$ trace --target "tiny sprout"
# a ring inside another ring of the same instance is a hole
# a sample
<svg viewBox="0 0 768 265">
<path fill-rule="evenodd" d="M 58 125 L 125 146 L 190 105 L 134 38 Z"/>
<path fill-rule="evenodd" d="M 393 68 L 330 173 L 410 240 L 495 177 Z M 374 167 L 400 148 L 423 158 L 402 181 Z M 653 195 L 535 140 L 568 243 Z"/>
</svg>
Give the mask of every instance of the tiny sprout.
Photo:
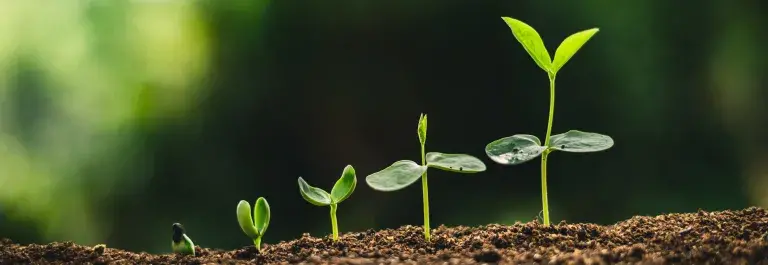
<svg viewBox="0 0 768 265">
<path fill-rule="evenodd" d="M 105 254 L 104 253 L 106 249 L 106 244 L 98 244 L 92 248 L 93 251 L 99 255 Z M 193 249 L 194 251 L 194 248 Z"/>
<path fill-rule="evenodd" d="M 517 19 L 506 17 L 501 17 L 511 30 L 516 40 L 520 43 L 537 65 L 547 73 L 550 86 L 550 99 L 548 123 L 544 144 L 536 136 L 525 134 L 518 134 L 493 141 L 486 146 L 486 154 L 495 162 L 506 165 L 517 165 L 541 156 L 542 203 L 543 207 L 542 213 L 545 226 L 550 225 L 546 181 L 546 166 L 548 155 L 555 150 L 578 153 L 603 151 L 612 147 L 614 143 L 611 137 L 595 133 L 572 130 L 561 134 L 551 135 L 554 114 L 555 94 L 555 79 L 558 72 L 591 37 L 598 32 L 598 27 L 578 32 L 566 38 L 556 50 L 554 59 L 551 58 L 540 36 L 532 27 Z"/>
<path fill-rule="evenodd" d="M 237 206 L 237 218 L 239 225 L 244 233 L 253 240 L 255 247 L 259 250 L 261 250 L 261 240 L 269 224 L 270 218 L 270 208 L 265 198 L 259 197 L 254 205 L 253 213 L 253 217 L 251 217 L 251 206 L 247 201 L 241 200 Z"/>
<path fill-rule="evenodd" d="M 388 167 L 382 170 L 367 176 L 366 179 L 367 184 L 375 190 L 388 192 L 402 189 L 421 179 L 422 183 L 424 226 L 424 234 L 426 240 L 430 240 L 429 208 L 428 191 L 427 169 L 431 167 L 446 171 L 464 173 L 475 173 L 485 171 L 486 167 L 484 163 L 478 159 L 472 156 L 464 154 L 448 154 L 436 152 L 430 152 L 425 154 L 425 146 L 427 134 L 427 114 L 421 114 L 419 121 L 417 130 L 421 147 L 421 165 L 409 160 L 404 160 L 396 161 Z"/>
<path fill-rule="evenodd" d="M 302 196 L 307 202 L 317 206 L 330 206 L 330 214 L 332 230 L 332 236 L 334 241 L 338 241 L 339 234 L 336 215 L 337 205 L 349 197 L 353 192 L 356 187 L 357 181 L 355 171 L 351 165 L 347 165 L 344 169 L 342 175 L 334 185 L 330 194 L 320 188 L 312 187 L 301 177 L 298 178 L 299 189 Z"/>
<path fill-rule="evenodd" d="M 185 255 L 190 255 L 195 256 L 195 248 L 194 244 L 190 238 L 185 234 L 185 230 L 183 226 L 179 223 L 174 223 L 172 226 L 173 231 L 172 240 L 172 249 L 174 253 Z"/>
</svg>

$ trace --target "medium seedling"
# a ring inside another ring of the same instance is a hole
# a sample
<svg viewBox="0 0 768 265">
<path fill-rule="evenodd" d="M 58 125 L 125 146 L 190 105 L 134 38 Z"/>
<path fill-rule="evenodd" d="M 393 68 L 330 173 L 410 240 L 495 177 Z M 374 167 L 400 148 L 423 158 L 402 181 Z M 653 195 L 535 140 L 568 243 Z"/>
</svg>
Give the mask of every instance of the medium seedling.
<svg viewBox="0 0 768 265">
<path fill-rule="evenodd" d="M 603 151 L 613 146 L 613 138 L 602 134 L 572 130 L 565 133 L 554 135 L 550 137 L 552 128 L 555 100 L 555 78 L 557 73 L 569 60 L 599 29 L 594 28 L 578 32 L 566 38 L 557 49 L 553 60 L 552 60 L 539 34 L 530 26 L 516 19 L 504 17 L 502 18 L 511 29 L 514 36 L 527 52 L 538 66 L 548 74 L 550 87 L 550 99 L 548 123 L 544 146 L 536 136 L 525 134 L 518 134 L 491 142 L 486 147 L 486 153 L 495 162 L 506 165 L 517 165 L 541 156 L 541 177 L 543 212 L 544 225 L 550 225 L 547 195 L 546 172 L 546 166 L 548 155 L 555 150 L 578 153 Z"/>
<path fill-rule="evenodd" d="M 330 194 L 322 189 L 310 186 L 302 177 L 298 178 L 299 189 L 302 196 L 307 202 L 319 206 L 330 206 L 330 214 L 333 240 L 338 242 L 338 228 L 336 215 L 337 205 L 349 197 L 353 192 L 356 187 L 357 181 L 354 168 L 350 165 L 347 165 L 344 169 L 342 175 L 334 185 Z"/>
<path fill-rule="evenodd" d="M 252 239 L 254 244 L 258 250 L 261 250 L 261 240 L 269 224 L 270 218 L 270 208 L 265 198 L 259 197 L 255 203 L 253 211 L 251 213 L 251 206 L 247 201 L 241 200 L 237 206 L 237 219 L 240 227 L 247 236 Z M 250 217 L 252 213 L 254 217 Z"/>
<path fill-rule="evenodd" d="M 183 226 L 179 223 L 174 223 L 172 226 L 173 232 L 171 245 L 174 253 L 185 255 L 190 255 L 195 256 L 195 248 L 194 244 L 190 238 L 185 234 L 185 230 Z"/>
<path fill-rule="evenodd" d="M 475 173 L 485 171 L 486 167 L 482 161 L 472 156 L 464 154 L 448 154 L 436 152 L 430 152 L 425 154 L 425 145 L 427 134 L 427 115 L 423 113 L 420 117 L 417 130 L 421 147 L 421 164 L 408 160 L 403 160 L 397 161 L 388 167 L 366 177 L 366 181 L 369 186 L 375 190 L 388 192 L 402 189 L 414 183 L 421 178 L 422 182 L 424 225 L 424 234 L 426 240 L 430 240 L 429 203 L 428 196 L 428 188 L 427 169 L 430 167 L 452 172 L 465 173 Z"/>
</svg>

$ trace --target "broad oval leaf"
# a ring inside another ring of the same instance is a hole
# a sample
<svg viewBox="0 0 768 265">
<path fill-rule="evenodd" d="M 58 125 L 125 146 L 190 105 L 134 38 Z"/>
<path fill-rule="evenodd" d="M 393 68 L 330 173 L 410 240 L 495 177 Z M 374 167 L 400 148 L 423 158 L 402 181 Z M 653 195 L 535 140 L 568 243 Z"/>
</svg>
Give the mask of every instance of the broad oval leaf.
<svg viewBox="0 0 768 265">
<path fill-rule="evenodd" d="M 410 160 L 401 160 L 394 163 L 388 167 L 380 171 L 367 176 L 366 181 L 369 186 L 375 190 L 382 191 L 394 191 L 406 187 L 420 179 L 422 174 L 426 171 L 428 167 L 420 165 Z"/>
<path fill-rule="evenodd" d="M 250 238 L 258 238 L 259 234 L 254 225 L 254 222 L 251 215 L 251 208 L 249 203 L 245 200 L 241 200 L 238 204 L 236 214 L 237 212 L 237 217 L 238 223 L 243 232 Z"/>
<path fill-rule="evenodd" d="M 552 60 L 540 36 L 536 30 L 527 24 L 519 20 L 508 17 L 501 17 L 510 28 L 514 36 L 522 45 L 538 66 L 548 73 L 550 73 L 552 66 Z"/>
<path fill-rule="evenodd" d="M 614 142 L 612 138 L 608 136 L 596 133 L 586 132 L 575 130 L 571 130 L 565 133 L 551 136 L 550 141 L 550 149 L 568 152 L 596 152 L 608 149 L 614 145 Z"/>
<path fill-rule="evenodd" d="M 331 204 L 332 200 L 329 194 L 325 191 L 319 188 L 313 187 L 308 184 L 302 177 L 298 177 L 298 184 L 302 197 L 308 202 L 314 205 L 321 206 L 327 206 Z"/>
<path fill-rule="evenodd" d="M 270 220 L 270 208 L 265 198 L 261 197 L 257 199 L 255 204 L 254 219 L 255 223 L 255 228 L 259 235 L 263 236 L 269 224 Z"/>
<path fill-rule="evenodd" d="M 335 184 L 332 189 L 331 194 L 331 198 L 334 203 L 339 203 L 343 201 L 351 195 L 354 191 L 356 187 L 357 181 L 355 171 L 351 165 L 347 165 L 344 169 L 341 177 Z"/>
<path fill-rule="evenodd" d="M 485 171 L 486 167 L 482 161 L 475 157 L 464 154 L 448 154 L 436 152 L 431 152 L 426 154 L 427 166 L 449 171 L 463 173 L 475 173 Z"/>
<path fill-rule="evenodd" d="M 495 162 L 506 165 L 515 165 L 523 163 L 538 157 L 546 148 L 542 146 L 540 141 L 536 136 L 525 134 L 518 134 L 515 135 L 499 139 L 488 144 L 485 150 L 487 155 Z"/>
<path fill-rule="evenodd" d="M 552 69 L 553 73 L 557 73 L 582 46 L 595 34 L 600 30 L 597 28 L 593 28 L 573 34 L 565 39 L 556 50 L 554 60 L 552 64 Z"/>
</svg>

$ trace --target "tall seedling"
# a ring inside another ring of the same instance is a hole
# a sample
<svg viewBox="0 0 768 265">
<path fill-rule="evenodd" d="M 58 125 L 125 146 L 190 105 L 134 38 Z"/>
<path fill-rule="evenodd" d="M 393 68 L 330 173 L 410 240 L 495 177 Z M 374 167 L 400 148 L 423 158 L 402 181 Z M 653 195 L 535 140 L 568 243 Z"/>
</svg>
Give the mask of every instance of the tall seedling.
<svg viewBox="0 0 768 265">
<path fill-rule="evenodd" d="M 388 192 L 402 189 L 414 183 L 420 179 L 422 180 L 424 229 L 425 240 L 429 241 L 431 237 L 430 233 L 429 212 L 427 169 L 431 167 L 447 171 L 462 173 L 475 173 L 485 171 L 486 167 L 483 162 L 472 156 L 464 154 L 448 154 L 436 152 L 425 153 L 425 146 L 427 134 L 427 114 L 421 114 L 417 130 L 421 146 L 421 164 L 408 160 L 401 160 L 380 171 L 367 176 L 366 179 L 367 184 L 375 190 Z"/>
<path fill-rule="evenodd" d="M 550 89 L 550 99 L 548 123 L 544 144 L 535 136 L 527 134 L 518 134 L 491 142 L 486 147 L 486 154 L 495 162 L 506 165 L 517 165 L 541 156 L 541 177 L 543 212 L 543 221 L 546 226 L 550 224 L 547 194 L 547 174 L 546 167 L 548 155 L 555 150 L 578 153 L 602 151 L 612 147 L 614 143 L 612 138 L 602 134 L 572 130 L 565 133 L 550 136 L 552 129 L 555 101 L 555 79 L 558 72 L 568 61 L 599 29 L 593 28 L 576 33 L 566 38 L 557 49 L 553 60 L 552 60 L 539 34 L 530 26 L 519 20 L 503 16 L 503 19 L 510 28 L 514 36 L 540 68 L 548 74 Z"/>
</svg>

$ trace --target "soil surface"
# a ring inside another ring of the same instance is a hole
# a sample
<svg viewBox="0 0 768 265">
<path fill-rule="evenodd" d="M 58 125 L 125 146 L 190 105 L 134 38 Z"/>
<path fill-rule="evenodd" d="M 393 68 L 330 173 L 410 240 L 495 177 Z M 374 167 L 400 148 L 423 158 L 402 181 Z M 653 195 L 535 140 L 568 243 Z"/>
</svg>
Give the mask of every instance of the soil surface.
<svg viewBox="0 0 768 265">
<path fill-rule="evenodd" d="M 326 238 L 317 238 L 307 235 L 295 240 L 273 244 L 264 244 L 260 253 L 252 246 L 227 251 L 198 247 L 194 257 L 171 254 L 158 255 L 143 253 L 136 253 L 100 246 L 82 246 L 67 242 L 42 245 L 17 245 L 8 240 L 0 240 L 0 264 L 484 264 L 725 264 L 768 264 L 768 213 L 765 209 L 752 207 L 745 210 L 661 215 L 653 217 L 637 216 L 610 226 L 590 224 L 568 224 L 564 222 L 547 227 L 535 221 L 510 225 L 491 225 L 476 227 L 439 227 L 433 230 L 432 242 L 425 242 L 420 226 L 406 226 L 391 230 L 369 231 L 343 234 L 338 243 Z"/>
</svg>

